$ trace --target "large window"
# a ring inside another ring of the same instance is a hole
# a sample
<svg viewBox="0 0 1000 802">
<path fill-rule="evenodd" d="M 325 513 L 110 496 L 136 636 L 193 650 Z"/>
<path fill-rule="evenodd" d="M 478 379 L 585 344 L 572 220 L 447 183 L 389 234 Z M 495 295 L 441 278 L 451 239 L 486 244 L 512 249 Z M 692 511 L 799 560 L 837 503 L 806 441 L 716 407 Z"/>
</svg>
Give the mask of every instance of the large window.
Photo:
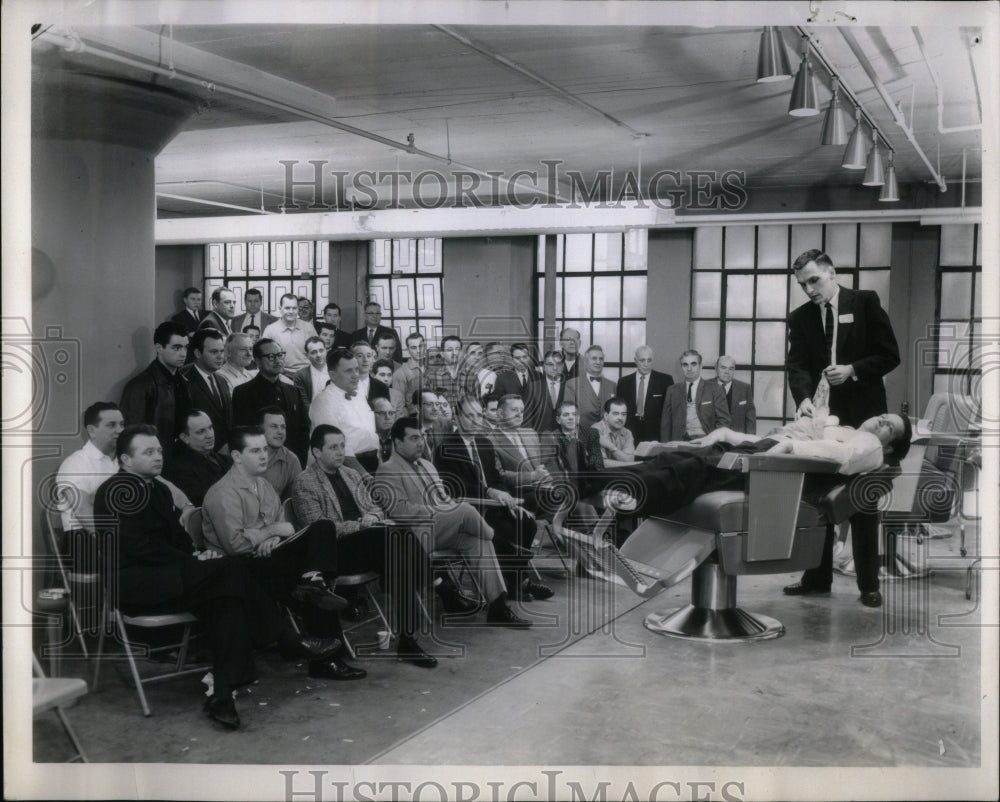
<svg viewBox="0 0 1000 802">
<path fill-rule="evenodd" d="M 758 419 L 757 430 L 762 433 L 794 417 L 795 405 L 788 389 L 785 368 L 787 345 L 787 314 L 807 300 L 796 282 L 790 267 L 799 254 L 814 247 L 825 251 L 833 260 L 842 287 L 876 290 L 885 309 L 888 305 L 891 247 L 891 224 L 836 224 L 709 226 L 695 229 L 691 308 L 691 342 L 710 369 L 719 355 L 730 354 L 737 362 L 736 378 L 752 384 Z M 705 371 L 706 378 L 713 375 L 711 369 Z"/>
<path fill-rule="evenodd" d="M 245 292 L 251 288 L 258 288 L 263 296 L 263 309 L 272 314 L 278 314 L 280 296 L 289 292 L 311 299 L 318 315 L 329 300 L 329 241 L 282 241 L 278 242 L 251 242 L 211 243 L 206 246 L 204 282 L 204 308 L 211 309 L 210 296 L 215 287 L 225 286 L 236 294 L 237 314 L 245 312 Z"/>
<path fill-rule="evenodd" d="M 394 328 L 403 342 L 411 332 L 420 331 L 432 348 L 438 346 L 443 335 L 442 241 L 439 237 L 426 239 L 372 240 L 367 285 L 367 299 L 381 304 L 383 313 L 382 324 Z"/>
<path fill-rule="evenodd" d="M 934 390 L 976 395 L 981 375 L 982 272 L 981 263 L 981 241 L 979 225 L 945 225 L 941 228 L 935 321 L 940 321 L 936 327 Z"/>
<path fill-rule="evenodd" d="M 580 331 L 584 350 L 590 344 L 601 344 L 605 353 L 605 376 L 616 382 L 625 366 L 631 367 L 634 349 L 644 343 L 646 334 L 647 234 L 646 230 L 634 230 L 625 233 L 568 234 L 556 236 L 556 299 L 555 318 L 557 331 L 569 327 Z M 543 334 L 545 281 L 543 268 L 538 266 L 536 314 L 539 335 Z"/>
</svg>

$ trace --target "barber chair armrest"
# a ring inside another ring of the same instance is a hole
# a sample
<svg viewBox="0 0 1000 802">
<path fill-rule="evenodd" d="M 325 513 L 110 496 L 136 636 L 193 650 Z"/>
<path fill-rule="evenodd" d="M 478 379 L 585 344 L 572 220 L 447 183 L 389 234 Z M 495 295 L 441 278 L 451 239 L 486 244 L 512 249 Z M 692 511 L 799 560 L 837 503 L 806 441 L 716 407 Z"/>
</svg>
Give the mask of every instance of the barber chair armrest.
<svg viewBox="0 0 1000 802">
<path fill-rule="evenodd" d="M 743 454 L 731 452 L 724 454 L 718 464 L 718 468 L 738 471 L 746 473 L 753 471 L 803 473 L 821 473 L 830 474 L 838 472 L 839 465 L 837 461 L 825 458 L 800 456 L 789 454 Z"/>
</svg>

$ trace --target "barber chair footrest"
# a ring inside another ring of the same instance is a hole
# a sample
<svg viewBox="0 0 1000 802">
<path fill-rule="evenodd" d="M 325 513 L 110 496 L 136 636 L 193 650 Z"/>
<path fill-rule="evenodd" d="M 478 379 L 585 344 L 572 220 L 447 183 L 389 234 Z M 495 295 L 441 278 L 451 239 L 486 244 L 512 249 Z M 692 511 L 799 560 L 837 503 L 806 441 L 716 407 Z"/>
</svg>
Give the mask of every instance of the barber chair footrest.
<svg viewBox="0 0 1000 802">
<path fill-rule="evenodd" d="M 723 641 L 744 641 L 772 639 L 782 636 L 786 630 L 780 621 L 767 616 L 749 613 L 739 608 L 710 609 L 689 604 L 679 609 L 664 613 L 651 613 L 644 619 L 644 626 L 650 630 L 670 637 L 718 642 Z"/>
</svg>

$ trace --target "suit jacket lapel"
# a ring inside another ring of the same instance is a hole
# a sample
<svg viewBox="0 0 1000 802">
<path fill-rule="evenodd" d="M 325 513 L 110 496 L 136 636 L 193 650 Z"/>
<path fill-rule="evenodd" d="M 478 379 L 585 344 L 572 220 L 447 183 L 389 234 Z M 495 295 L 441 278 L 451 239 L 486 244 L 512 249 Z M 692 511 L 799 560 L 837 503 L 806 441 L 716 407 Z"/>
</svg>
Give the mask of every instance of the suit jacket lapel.
<svg viewBox="0 0 1000 802">
<path fill-rule="evenodd" d="M 853 316 L 855 301 L 855 293 L 847 288 L 841 288 L 839 298 L 837 329 L 836 354 L 838 363 L 840 363 L 840 355 L 846 352 L 844 348 L 847 339 L 853 329 L 853 323 L 843 323 L 843 316 L 849 314 Z"/>
<path fill-rule="evenodd" d="M 331 501 L 338 520 L 343 521 L 343 513 L 339 501 L 327 476 L 318 463 L 314 463 L 314 471 L 316 478 L 321 484 L 326 497 Z"/>
</svg>

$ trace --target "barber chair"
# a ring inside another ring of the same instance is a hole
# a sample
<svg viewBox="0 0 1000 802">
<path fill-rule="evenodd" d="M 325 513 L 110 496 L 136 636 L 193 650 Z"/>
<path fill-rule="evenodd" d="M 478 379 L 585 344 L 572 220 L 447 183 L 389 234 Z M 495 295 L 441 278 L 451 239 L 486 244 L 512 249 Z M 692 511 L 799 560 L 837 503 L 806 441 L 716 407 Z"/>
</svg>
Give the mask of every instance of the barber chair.
<svg viewBox="0 0 1000 802">
<path fill-rule="evenodd" d="M 745 473 L 745 490 L 712 491 L 696 498 L 693 503 L 665 517 L 648 517 L 617 550 L 607 542 L 603 545 L 611 551 L 617 572 L 638 595 L 652 596 L 692 575 L 691 603 L 677 610 L 647 615 L 646 628 L 673 637 L 712 641 L 750 641 L 781 637 L 785 627 L 774 618 L 745 611 L 737 605 L 737 580 L 740 575 L 789 573 L 817 566 L 821 561 L 827 522 L 837 523 L 849 517 L 862 504 L 872 510 L 879 497 L 889 490 L 893 469 L 887 467 L 836 483 L 837 464 L 829 460 L 782 454 L 727 454 L 721 460 L 718 467 Z M 818 481 L 826 488 L 821 492 L 804 492 L 806 474 L 831 474 Z"/>
</svg>

